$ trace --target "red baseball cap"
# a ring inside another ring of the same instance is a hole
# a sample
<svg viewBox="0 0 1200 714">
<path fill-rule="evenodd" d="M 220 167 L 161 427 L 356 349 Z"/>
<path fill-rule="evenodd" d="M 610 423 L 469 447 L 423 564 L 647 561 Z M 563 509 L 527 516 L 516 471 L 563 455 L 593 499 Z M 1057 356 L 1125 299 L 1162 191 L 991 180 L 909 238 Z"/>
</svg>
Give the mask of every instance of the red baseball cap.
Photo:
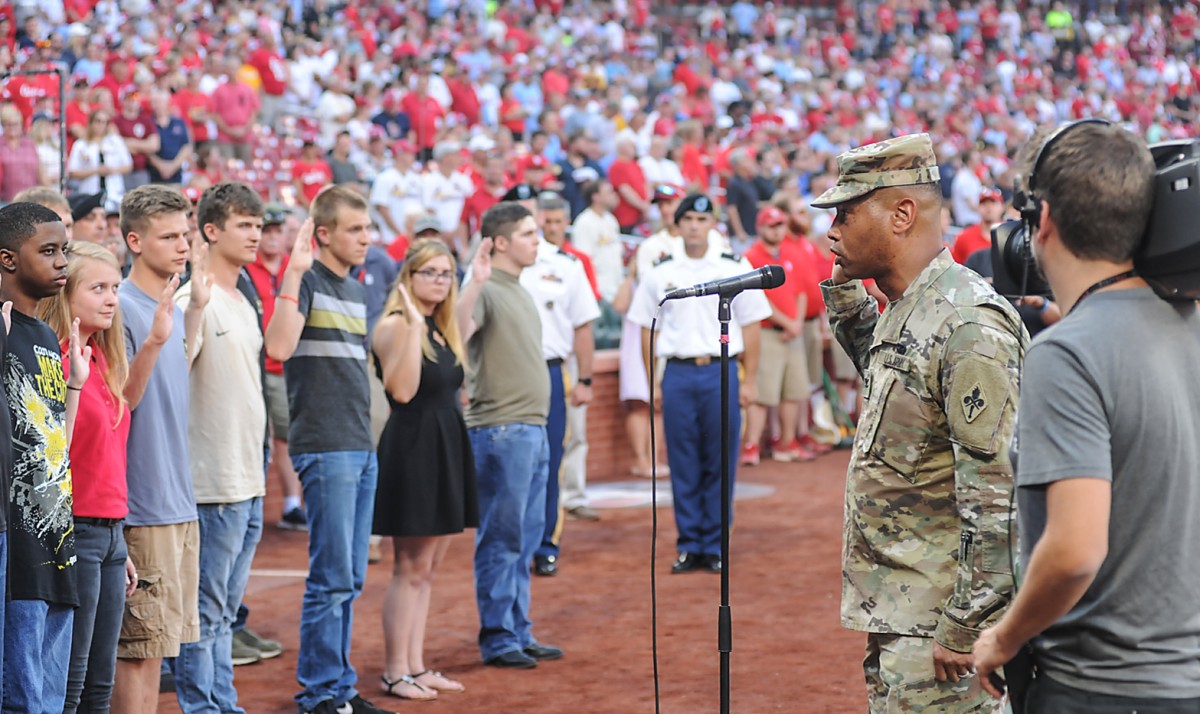
<svg viewBox="0 0 1200 714">
<path fill-rule="evenodd" d="M 193 204 L 197 204 L 201 198 L 203 192 L 198 188 L 191 186 L 183 188 L 183 195 Z"/>
<path fill-rule="evenodd" d="M 402 139 L 395 142 L 392 146 L 393 153 L 409 153 L 414 154 L 418 153 L 418 149 L 411 141 Z"/>
<path fill-rule="evenodd" d="M 662 201 L 682 199 L 687 193 L 685 188 L 676 184 L 664 183 L 656 187 L 652 201 L 656 203 Z"/>
<path fill-rule="evenodd" d="M 543 156 L 539 154 L 535 154 L 529 156 L 526 160 L 526 169 L 546 169 L 550 166 L 548 160 Z"/>
<path fill-rule="evenodd" d="M 787 216 L 780 210 L 773 206 L 768 206 L 759 211 L 756 222 L 758 227 L 780 225 L 787 222 Z"/>
<path fill-rule="evenodd" d="M 1003 196 L 1000 190 L 995 188 L 990 187 L 982 190 L 979 199 L 980 203 L 987 201 L 1003 202 Z"/>
</svg>

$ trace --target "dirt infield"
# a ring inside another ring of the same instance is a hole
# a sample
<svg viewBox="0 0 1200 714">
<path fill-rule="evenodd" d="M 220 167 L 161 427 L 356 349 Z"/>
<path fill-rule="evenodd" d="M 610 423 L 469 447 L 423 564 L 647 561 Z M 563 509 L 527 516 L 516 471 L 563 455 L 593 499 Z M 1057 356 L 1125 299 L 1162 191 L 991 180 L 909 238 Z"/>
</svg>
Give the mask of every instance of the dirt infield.
<svg viewBox="0 0 1200 714">
<path fill-rule="evenodd" d="M 649 549 L 650 509 L 646 508 L 603 509 L 600 522 L 567 521 L 559 576 L 534 579 L 532 614 L 538 639 L 565 648 L 566 658 L 524 672 L 482 667 L 476 645 L 477 616 L 473 592 L 470 533 L 455 538 L 434 590 L 427 641 L 427 664 L 465 682 L 466 694 L 442 694 L 436 702 L 419 704 L 388 698 L 378 692 L 382 664 L 381 605 L 392 559 L 370 567 L 366 588 L 356 607 L 353 657 L 364 693 L 379 705 L 402 711 L 529 713 L 568 712 L 572 714 L 654 712 L 650 625 Z M 839 628 L 841 514 L 846 452 L 835 452 L 808 464 L 765 463 L 739 472 L 741 481 L 772 487 L 772 495 L 737 502 L 731 573 L 733 632 L 731 699 L 733 712 L 845 713 L 865 710 L 865 691 L 861 671 L 863 636 Z M 716 635 L 719 577 L 706 573 L 670 576 L 675 534 L 670 508 L 660 508 L 658 551 L 659 643 L 662 711 L 675 714 L 718 711 L 718 659 Z M 251 714 L 293 714 L 298 626 L 306 557 L 305 535 L 268 527 L 256 558 L 248 594 L 252 629 L 285 643 L 283 656 L 235 670 L 242 706 Z M 268 525 L 279 517 L 279 500 L 269 498 L 266 507 Z M 179 712 L 173 695 L 163 694 L 160 712 Z"/>
</svg>

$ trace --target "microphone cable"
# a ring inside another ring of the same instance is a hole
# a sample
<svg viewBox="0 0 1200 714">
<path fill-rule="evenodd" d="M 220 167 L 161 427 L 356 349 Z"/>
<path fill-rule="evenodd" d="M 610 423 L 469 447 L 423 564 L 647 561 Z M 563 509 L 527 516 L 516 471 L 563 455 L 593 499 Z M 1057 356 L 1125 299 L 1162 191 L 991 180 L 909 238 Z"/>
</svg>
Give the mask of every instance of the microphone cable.
<svg viewBox="0 0 1200 714">
<path fill-rule="evenodd" d="M 658 527 L 657 494 L 657 446 L 656 442 L 654 385 L 657 372 L 657 359 L 655 349 L 656 326 L 665 300 L 665 297 L 657 306 L 650 328 L 648 377 L 649 387 L 649 410 L 651 477 L 651 529 L 650 574 L 652 642 L 652 661 L 654 692 L 655 714 L 660 714 L 660 686 L 657 625 L 656 552 Z"/>
</svg>

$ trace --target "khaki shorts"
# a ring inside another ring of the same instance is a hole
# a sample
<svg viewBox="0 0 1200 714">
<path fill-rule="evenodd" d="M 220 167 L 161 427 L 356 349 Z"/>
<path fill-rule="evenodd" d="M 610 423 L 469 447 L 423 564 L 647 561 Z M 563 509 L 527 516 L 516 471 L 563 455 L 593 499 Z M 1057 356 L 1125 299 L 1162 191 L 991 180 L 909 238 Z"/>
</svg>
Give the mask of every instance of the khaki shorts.
<svg viewBox="0 0 1200 714">
<path fill-rule="evenodd" d="M 181 644 L 199 640 L 198 592 L 199 588 L 199 531 L 198 520 L 185 523 L 160 526 L 126 526 L 124 532 L 129 554 L 138 572 L 138 587 L 126 601 L 117 654 L 121 659 L 147 659 L 178 656 Z"/>
<path fill-rule="evenodd" d="M 823 386 L 824 360 L 824 353 L 821 334 L 821 321 L 824 316 L 805 321 L 802 335 L 806 357 L 806 361 L 809 379 L 814 388 L 819 389 Z"/>
<path fill-rule="evenodd" d="M 286 381 L 283 375 L 266 373 L 266 391 L 268 412 L 273 438 L 284 441 L 288 441 L 288 433 L 290 421 L 289 403 L 287 391 Z"/>
<path fill-rule="evenodd" d="M 757 377 L 758 396 L 757 403 L 769 407 L 778 406 L 781 402 L 795 402 L 808 396 L 809 390 L 809 378 L 803 336 L 785 342 L 782 331 L 767 327 L 761 330 L 759 369 Z"/>
</svg>

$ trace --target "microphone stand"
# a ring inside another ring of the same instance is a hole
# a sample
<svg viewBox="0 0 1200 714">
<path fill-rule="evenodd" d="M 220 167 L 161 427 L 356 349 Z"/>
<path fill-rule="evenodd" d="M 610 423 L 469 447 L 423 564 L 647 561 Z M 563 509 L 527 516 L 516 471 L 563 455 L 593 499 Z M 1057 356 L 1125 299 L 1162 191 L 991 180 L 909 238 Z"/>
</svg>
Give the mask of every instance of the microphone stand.
<svg viewBox="0 0 1200 714">
<path fill-rule="evenodd" d="M 730 395 L 729 364 L 729 325 L 731 318 L 731 302 L 734 295 L 721 292 L 719 296 L 718 320 L 720 324 L 721 454 L 720 476 L 721 496 L 721 551 L 722 567 L 720 577 L 721 590 L 718 623 L 718 646 L 720 661 L 720 714 L 730 714 L 730 655 L 732 647 L 731 614 L 729 603 L 729 568 L 731 488 L 730 460 L 731 456 L 729 402 Z"/>
</svg>

